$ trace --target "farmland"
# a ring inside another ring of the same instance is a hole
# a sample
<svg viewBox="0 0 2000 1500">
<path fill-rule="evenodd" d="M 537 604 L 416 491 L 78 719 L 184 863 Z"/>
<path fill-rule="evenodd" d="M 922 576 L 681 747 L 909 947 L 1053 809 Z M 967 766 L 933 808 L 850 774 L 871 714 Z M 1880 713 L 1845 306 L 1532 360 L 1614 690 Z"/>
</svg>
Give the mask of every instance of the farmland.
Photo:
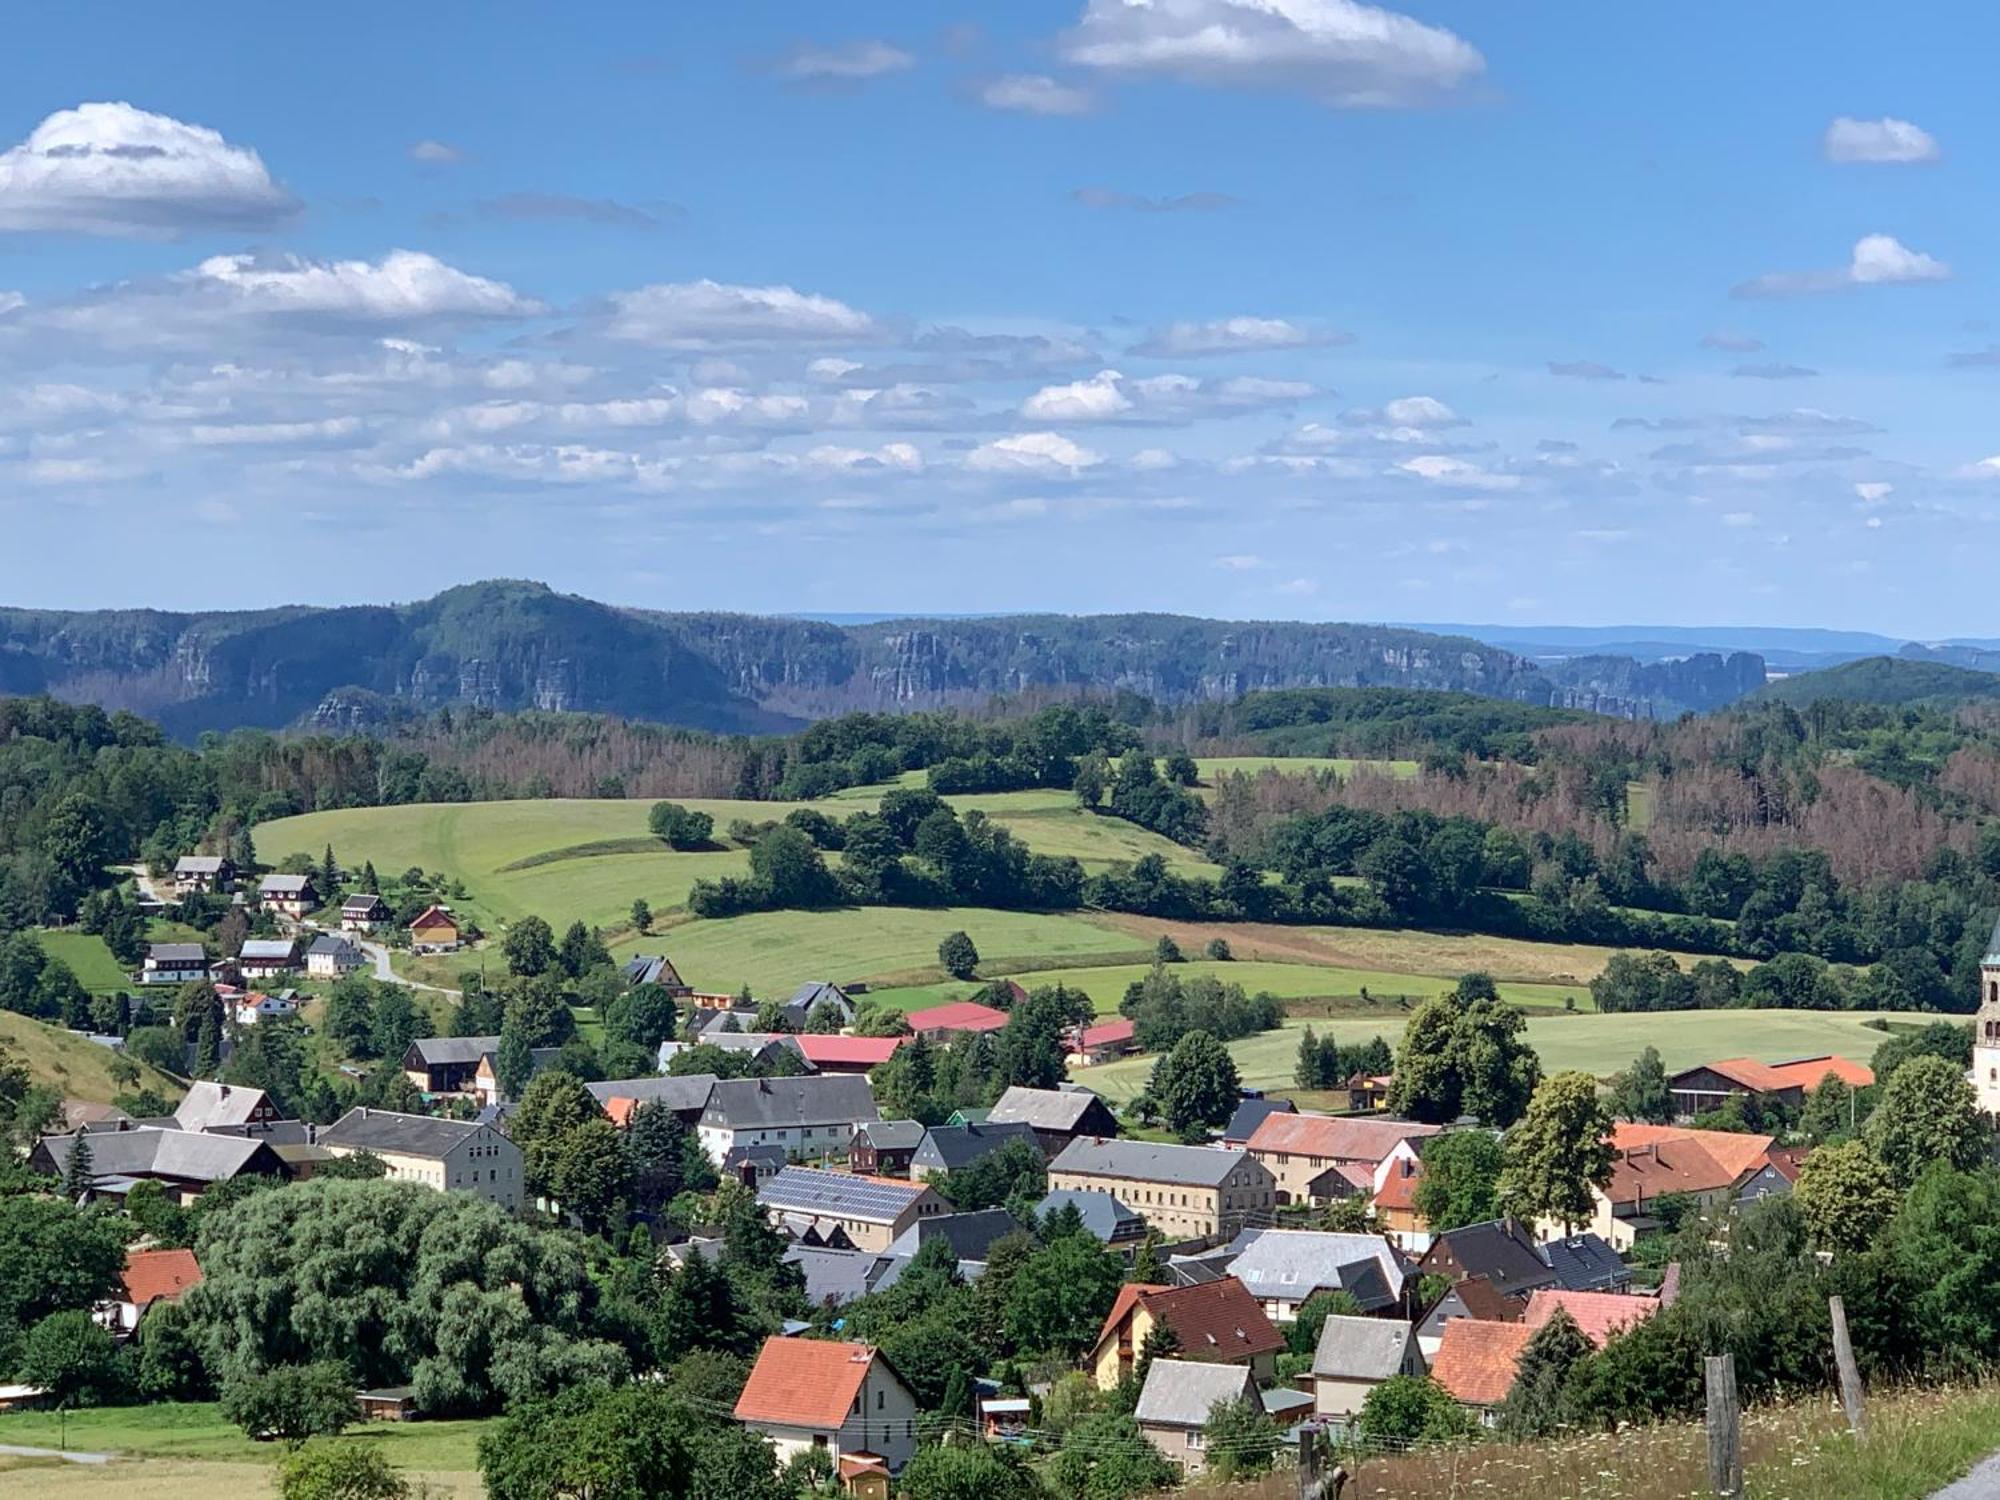
<svg viewBox="0 0 2000 1500">
<path fill-rule="evenodd" d="M 34 934 L 46 954 L 65 963 L 85 988 L 93 993 L 107 993 L 131 989 L 132 977 L 110 952 L 102 939 L 94 934 L 73 930 L 54 930 L 42 929 Z"/>
</svg>

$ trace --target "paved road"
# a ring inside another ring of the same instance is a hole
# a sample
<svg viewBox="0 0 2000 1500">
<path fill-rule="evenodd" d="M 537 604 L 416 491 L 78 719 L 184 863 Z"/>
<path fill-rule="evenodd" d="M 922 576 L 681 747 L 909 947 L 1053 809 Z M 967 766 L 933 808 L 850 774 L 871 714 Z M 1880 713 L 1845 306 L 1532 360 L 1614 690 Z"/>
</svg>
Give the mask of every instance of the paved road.
<svg viewBox="0 0 2000 1500">
<path fill-rule="evenodd" d="M 1930 1500 L 2000 1500 L 2000 1453 L 1986 1458 L 1961 1479 L 1934 1494 Z"/>
<path fill-rule="evenodd" d="M 84 1452 L 0 1444 L 0 1455 L 33 1458 L 54 1458 L 82 1464 L 97 1465 L 108 1463 L 115 1455 L 110 1453 Z"/>
<path fill-rule="evenodd" d="M 390 953 L 387 946 L 349 934 L 349 938 L 369 956 L 373 962 L 375 976 L 379 981 L 419 990 L 453 996 L 461 994 L 457 989 L 431 985 L 412 980 L 395 972 L 392 967 Z"/>
</svg>

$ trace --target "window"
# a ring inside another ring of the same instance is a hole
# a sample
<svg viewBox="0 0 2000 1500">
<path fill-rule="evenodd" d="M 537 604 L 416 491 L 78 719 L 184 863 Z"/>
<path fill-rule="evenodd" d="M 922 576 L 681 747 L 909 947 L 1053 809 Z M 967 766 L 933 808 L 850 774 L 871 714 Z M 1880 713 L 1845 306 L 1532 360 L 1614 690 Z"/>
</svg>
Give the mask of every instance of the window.
<svg viewBox="0 0 2000 1500">
<path fill-rule="evenodd" d="M 885 1408 L 885 1391 L 878 1388 L 876 1393 L 877 1397 L 877 1401 L 876 1405 L 879 1412 Z"/>
</svg>

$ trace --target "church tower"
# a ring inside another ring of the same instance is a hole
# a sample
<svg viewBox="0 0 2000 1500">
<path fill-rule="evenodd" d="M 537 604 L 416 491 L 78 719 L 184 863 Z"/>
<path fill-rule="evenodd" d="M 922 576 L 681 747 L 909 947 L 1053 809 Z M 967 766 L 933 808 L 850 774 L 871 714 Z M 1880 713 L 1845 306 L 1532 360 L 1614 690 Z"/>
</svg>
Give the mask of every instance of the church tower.
<svg viewBox="0 0 2000 1500">
<path fill-rule="evenodd" d="M 1997 921 L 1980 964 L 1980 1003 L 1975 1022 L 1972 1079 L 1980 1110 L 2000 1117 L 2000 922 Z"/>
</svg>

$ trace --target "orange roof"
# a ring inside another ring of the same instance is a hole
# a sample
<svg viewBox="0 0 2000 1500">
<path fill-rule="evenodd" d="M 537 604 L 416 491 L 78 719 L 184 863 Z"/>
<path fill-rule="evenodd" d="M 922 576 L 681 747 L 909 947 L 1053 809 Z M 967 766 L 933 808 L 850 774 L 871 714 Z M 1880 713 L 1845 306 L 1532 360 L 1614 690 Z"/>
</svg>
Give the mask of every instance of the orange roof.
<svg viewBox="0 0 2000 1500">
<path fill-rule="evenodd" d="M 1604 1191 L 1613 1204 L 1638 1204 L 1671 1193 L 1709 1193 L 1731 1186 L 1744 1174 L 1730 1170 L 1699 1143 L 1682 1137 L 1650 1144 L 1614 1157 L 1611 1178 Z"/>
<path fill-rule="evenodd" d="M 1829 1074 L 1854 1087 L 1868 1086 L 1874 1082 L 1872 1069 L 1848 1059 L 1829 1054 L 1771 1064 L 1750 1058 L 1732 1058 L 1709 1062 L 1689 1071 L 1705 1070 L 1716 1073 L 1756 1093 L 1774 1093 L 1793 1089 L 1812 1090 Z"/>
<path fill-rule="evenodd" d="M 622 1096 L 614 1096 L 602 1101 L 601 1107 L 612 1123 L 622 1129 L 628 1127 L 640 1101 L 636 1099 Z"/>
<path fill-rule="evenodd" d="M 766 1339 L 733 1411 L 738 1420 L 821 1430 L 837 1430 L 849 1416 L 866 1375 L 878 1354 L 871 1345 L 772 1335 Z"/>
<path fill-rule="evenodd" d="M 413 931 L 434 926 L 449 926 L 455 929 L 458 925 L 447 907 L 432 904 L 411 921 L 409 928 Z"/>
<path fill-rule="evenodd" d="M 874 1037 L 808 1033 L 798 1033 L 791 1038 L 805 1057 L 817 1066 L 842 1064 L 872 1066 L 886 1061 L 907 1037 Z"/>
<path fill-rule="evenodd" d="M 1495 1407 L 1504 1400 L 1515 1380 L 1520 1356 L 1533 1331 L 1524 1324 L 1492 1322 L 1460 1317 L 1445 1324 L 1437 1354 L 1431 1365 L 1431 1377 L 1456 1400 L 1469 1406 Z"/>
<path fill-rule="evenodd" d="M 1735 1177 L 1762 1165 L 1774 1143 L 1769 1135 L 1695 1129 L 1621 1121 L 1614 1124 L 1611 1141 L 1614 1151 L 1628 1152 L 1635 1148 L 1675 1141 L 1691 1142 L 1700 1147 Z"/>
<path fill-rule="evenodd" d="M 1154 1321 L 1171 1329 L 1180 1340 L 1179 1356 L 1190 1360 L 1224 1362 L 1252 1357 L 1283 1348 L 1284 1340 L 1244 1284 L 1233 1276 L 1211 1282 L 1175 1288 L 1146 1284 L 1122 1284 L 1097 1339 L 1100 1344 L 1141 1304 Z"/>
<path fill-rule="evenodd" d="M 1593 1344 L 1602 1347 L 1612 1333 L 1648 1319 L 1659 1310 L 1660 1304 L 1655 1297 L 1641 1295 L 1542 1288 L 1531 1293 L 1523 1323 L 1530 1330 L 1540 1329 L 1559 1308 L 1566 1310 Z"/>
<path fill-rule="evenodd" d="M 1382 1187 L 1374 1195 L 1374 1205 L 1379 1209 L 1415 1211 L 1414 1193 L 1422 1177 L 1421 1163 L 1410 1163 L 1405 1171 L 1400 1161 L 1390 1167 Z"/>
<path fill-rule="evenodd" d="M 905 1018 L 914 1031 L 945 1030 L 979 1032 L 993 1031 L 1004 1027 L 1008 1018 L 1006 1012 L 971 1001 L 962 1001 L 908 1013 Z"/>
<path fill-rule="evenodd" d="M 1441 1127 L 1413 1122 L 1277 1112 L 1267 1115 L 1245 1143 L 1250 1152 L 1272 1151 L 1338 1161 L 1380 1163 L 1402 1140 L 1415 1140 L 1438 1133 Z"/>
<path fill-rule="evenodd" d="M 160 1299 L 172 1300 L 203 1279 L 203 1273 L 192 1251 L 187 1249 L 128 1250 L 122 1277 L 126 1301 L 143 1308 Z"/>
</svg>

